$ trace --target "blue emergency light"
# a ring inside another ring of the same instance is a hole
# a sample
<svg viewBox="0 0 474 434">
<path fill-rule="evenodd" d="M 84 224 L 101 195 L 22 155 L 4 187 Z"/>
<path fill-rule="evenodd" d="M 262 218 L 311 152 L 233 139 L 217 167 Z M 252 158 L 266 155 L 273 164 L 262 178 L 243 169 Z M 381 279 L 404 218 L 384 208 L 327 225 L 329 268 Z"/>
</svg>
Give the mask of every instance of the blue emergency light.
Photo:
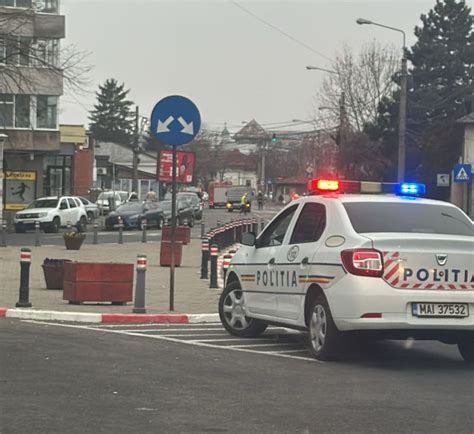
<svg viewBox="0 0 474 434">
<path fill-rule="evenodd" d="M 416 183 L 401 183 L 400 186 L 399 190 L 399 194 L 411 196 L 417 196 L 415 195 L 425 194 L 426 190 L 426 186 L 424 184 Z"/>
</svg>

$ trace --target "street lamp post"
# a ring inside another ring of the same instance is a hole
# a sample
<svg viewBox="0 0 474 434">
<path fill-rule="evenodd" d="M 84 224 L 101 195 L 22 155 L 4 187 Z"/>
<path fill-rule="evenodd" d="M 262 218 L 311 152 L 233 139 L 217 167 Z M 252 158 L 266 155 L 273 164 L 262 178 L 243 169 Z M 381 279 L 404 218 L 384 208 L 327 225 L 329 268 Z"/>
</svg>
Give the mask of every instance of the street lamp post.
<svg viewBox="0 0 474 434">
<path fill-rule="evenodd" d="M 3 208 L 4 184 L 5 175 L 4 170 L 4 145 L 5 141 L 8 137 L 6 134 L 0 133 L 0 226 L 3 222 Z"/>
<path fill-rule="evenodd" d="M 401 69 L 400 86 L 399 124 L 398 145 L 398 171 L 397 176 L 398 182 L 403 182 L 405 177 L 406 155 L 406 131 L 407 109 L 407 79 L 408 77 L 406 51 L 406 35 L 404 31 L 400 29 L 371 21 L 363 18 L 360 18 L 355 21 L 360 25 L 373 25 L 402 33 L 403 39 L 403 48 Z"/>
</svg>

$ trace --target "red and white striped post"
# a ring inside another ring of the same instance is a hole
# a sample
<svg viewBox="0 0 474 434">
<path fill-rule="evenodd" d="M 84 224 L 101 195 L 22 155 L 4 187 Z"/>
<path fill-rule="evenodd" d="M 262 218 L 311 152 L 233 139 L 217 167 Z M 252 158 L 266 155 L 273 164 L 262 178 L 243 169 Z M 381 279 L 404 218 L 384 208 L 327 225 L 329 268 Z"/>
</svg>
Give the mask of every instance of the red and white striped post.
<svg viewBox="0 0 474 434">
<path fill-rule="evenodd" d="M 209 240 L 205 235 L 202 239 L 201 243 L 202 253 L 201 274 L 201 279 L 208 279 L 208 272 L 209 250 Z"/>
<path fill-rule="evenodd" d="M 16 307 L 28 308 L 33 306 L 29 301 L 29 281 L 31 261 L 31 250 L 28 248 L 21 248 L 20 255 L 20 280 L 19 297 L 19 301 L 16 303 Z"/>
<path fill-rule="evenodd" d="M 223 258 L 223 276 L 224 285 L 225 287 L 226 276 L 227 278 L 227 273 L 231 263 L 232 257 L 230 254 L 226 254 Z"/>
</svg>

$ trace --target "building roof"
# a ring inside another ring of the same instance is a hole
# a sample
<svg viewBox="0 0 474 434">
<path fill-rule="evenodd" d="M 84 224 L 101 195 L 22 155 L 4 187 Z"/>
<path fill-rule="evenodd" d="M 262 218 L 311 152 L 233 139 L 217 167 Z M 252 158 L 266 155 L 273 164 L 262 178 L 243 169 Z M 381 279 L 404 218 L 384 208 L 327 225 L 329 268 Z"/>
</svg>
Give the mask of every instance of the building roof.
<svg viewBox="0 0 474 434">
<path fill-rule="evenodd" d="M 253 119 L 249 122 L 240 130 L 234 135 L 234 140 L 262 140 L 270 138 L 270 134 L 257 122 Z"/>
<path fill-rule="evenodd" d="M 458 123 L 463 123 L 467 124 L 474 123 L 474 112 L 471 113 L 457 120 Z"/>
</svg>

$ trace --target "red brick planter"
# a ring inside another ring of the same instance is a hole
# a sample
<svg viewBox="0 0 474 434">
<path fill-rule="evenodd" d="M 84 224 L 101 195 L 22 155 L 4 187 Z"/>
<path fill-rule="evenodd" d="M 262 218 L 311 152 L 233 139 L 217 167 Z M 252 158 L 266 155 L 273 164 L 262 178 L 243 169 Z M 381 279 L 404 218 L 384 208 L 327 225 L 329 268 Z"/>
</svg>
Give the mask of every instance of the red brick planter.
<svg viewBox="0 0 474 434">
<path fill-rule="evenodd" d="M 160 258 L 160 266 L 171 266 L 171 241 L 161 241 Z M 178 267 L 182 264 L 182 248 L 183 244 L 179 241 L 175 243 L 174 255 L 175 259 L 175 266 Z"/>
<path fill-rule="evenodd" d="M 181 243 L 185 245 L 190 243 L 191 241 L 191 228 L 187 226 L 177 226 L 176 229 L 176 241 L 180 241 Z M 162 228 L 162 240 L 167 241 L 171 241 L 171 228 L 170 226 L 166 226 Z"/>
<path fill-rule="evenodd" d="M 133 280 L 134 268 L 133 264 L 71 262 L 64 264 L 64 280 L 63 299 L 67 300 L 71 303 L 79 303 L 87 301 L 92 302 L 103 302 L 107 301 L 116 304 L 123 304 L 133 300 Z"/>
</svg>

